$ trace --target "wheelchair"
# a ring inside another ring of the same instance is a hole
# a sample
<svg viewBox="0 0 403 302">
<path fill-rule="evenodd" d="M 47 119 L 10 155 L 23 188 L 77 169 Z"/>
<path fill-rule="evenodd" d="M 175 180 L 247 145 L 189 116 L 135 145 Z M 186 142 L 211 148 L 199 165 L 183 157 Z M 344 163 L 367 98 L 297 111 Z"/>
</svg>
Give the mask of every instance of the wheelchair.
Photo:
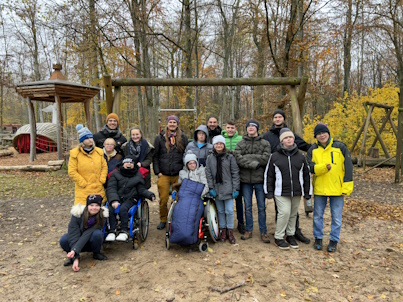
<svg viewBox="0 0 403 302">
<path fill-rule="evenodd" d="M 140 243 L 145 241 L 148 235 L 149 227 L 149 205 L 147 200 L 139 198 L 136 204 L 131 207 L 128 212 L 129 216 L 129 234 L 128 242 L 132 242 L 133 249 L 138 250 Z M 104 240 L 109 233 L 110 227 L 109 219 L 107 219 L 103 230 Z M 120 206 L 111 214 L 118 215 Z M 117 229 L 120 230 L 120 221 L 118 218 L 118 224 Z M 109 203 L 107 202 L 105 206 L 108 207 Z"/>
<path fill-rule="evenodd" d="M 200 220 L 198 226 L 198 240 L 196 244 L 199 248 L 199 252 L 206 252 L 209 246 L 207 240 L 209 236 L 214 243 L 219 240 L 219 235 L 218 216 L 216 206 L 214 200 L 211 198 L 204 198 L 203 202 L 204 206 L 204 211 L 203 215 Z M 165 241 L 165 245 L 168 251 L 171 245 L 170 240 L 172 219 L 176 203 L 179 201 L 173 200 L 167 216 L 167 221 Z"/>
</svg>

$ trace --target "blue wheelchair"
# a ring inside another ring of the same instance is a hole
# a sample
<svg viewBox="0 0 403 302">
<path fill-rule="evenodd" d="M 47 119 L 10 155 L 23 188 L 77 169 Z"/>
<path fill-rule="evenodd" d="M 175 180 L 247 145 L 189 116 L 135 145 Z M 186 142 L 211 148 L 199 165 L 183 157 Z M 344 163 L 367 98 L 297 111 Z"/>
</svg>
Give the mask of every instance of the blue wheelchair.
<svg viewBox="0 0 403 302">
<path fill-rule="evenodd" d="M 131 207 L 128 212 L 129 216 L 129 231 L 128 242 L 132 241 L 133 249 L 138 250 L 140 243 L 145 241 L 148 235 L 149 227 L 149 206 L 147 200 L 139 198 L 136 204 Z M 108 234 L 110 230 L 110 224 L 108 218 L 103 229 L 104 240 Z M 109 215 L 114 215 L 118 216 L 120 205 L 113 211 L 115 212 Z M 118 230 L 120 226 L 120 220 L 118 220 Z M 107 202 L 106 207 L 110 204 Z"/>
</svg>

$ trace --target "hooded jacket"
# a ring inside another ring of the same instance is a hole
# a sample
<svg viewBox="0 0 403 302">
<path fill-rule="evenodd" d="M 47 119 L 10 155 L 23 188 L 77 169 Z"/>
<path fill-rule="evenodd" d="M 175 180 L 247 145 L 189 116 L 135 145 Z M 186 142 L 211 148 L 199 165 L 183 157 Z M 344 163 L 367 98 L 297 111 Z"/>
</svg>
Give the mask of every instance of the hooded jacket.
<svg viewBox="0 0 403 302">
<path fill-rule="evenodd" d="M 192 153 L 187 153 L 185 157 L 184 163 L 184 167 L 183 168 L 179 173 L 178 183 L 182 183 L 183 179 L 188 179 L 204 184 L 205 186 L 203 190 L 202 195 L 203 196 L 208 193 L 209 189 L 209 186 L 207 181 L 205 167 L 203 166 L 199 166 L 199 164 L 197 161 L 196 155 Z M 197 165 L 196 169 L 192 171 L 188 169 L 187 164 L 190 160 L 195 160 L 197 164 Z"/>
<path fill-rule="evenodd" d="M 278 151 L 279 151 L 280 147 L 280 132 L 282 128 L 288 128 L 288 127 L 284 122 L 283 127 L 275 127 L 275 125 L 272 125 L 271 129 L 267 132 L 264 134 L 263 138 L 269 142 L 271 147 L 271 152 L 274 153 Z M 307 152 L 308 150 L 311 146 L 311 144 L 306 143 L 303 139 L 296 134 L 294 132 L 295 140 L 295 144 L 297 145 L 298 149 Z"/>
<path fill-rule="evenodd" d="M 84 220 L 83 213 L 86 205 L 78 204 L 72 207 L 71 212 L 72 216 L 68 226 L 68 237 L 69 247 L 77 253 L 75 254 L 79 254 L 91 237 L 92 233 L 97 229 L 102 230 L 103 226 L 102 224 L 97 227 L 96 226 L 86 229 L 84 227 Z M 109 210 L 105 207 L 101 207 L 102 214 L 104 218 L 109 217 Z"/>
<path fill-rule="evenodd" d="M 99 194 L 104 198 L 104 202 L 106 202 L 105 197 L 104 182 L 105 184 L 108 171 L 107 161 L 105 160 L 103 150 L 96 147 L 89 153 L 85 152 L 81 146 L 71 149 L 68 167 L 68 175 L 75 183 L 75 198 L 74 205 L 79 204 L 86 205 L 86 199 L 89 194 Z"/>
<path fill-rule="evenodd" d="M 263 139 L 263 136 L 259 135 L 256 137 L 249 137 L 246 133 L 241 140 L 236 144 L 235 152 L 236 160 L 240 169 L 240 174 L 241 182 L 251 184 L 255 183 L 260 184 L 264 184 L 264 176 L 265 168 L 268 162 L 271 150 L 269 142 Z"/>
<path fill-rule="evenodd" d="M 208 142 L 209 135 L 207 126 L 203 125 L 201 125 L 194 131 L 193 140 L 193 141 L 188 143 L 188 144 L 185 150 L 185 154 L 189 151 L 190 151 L 197 156 L 198 161 L 199 165 L 204 166 L 206 165 L 206 161 L 207 157 L 213 148 L 213 145 L 209 143 Z M 198 131 L 202 131 L 206 134 L 206 138 L 204 142 L 204 144 L 200 149 L 197 143 L 197 133 Z"/>
<path fill-rule="evenodd" d="M 307 159 L 310 169 L 310 171 L 313 175 L 313 181 L 314 195 L 327 196 L 333 196 L 350 195 L 353 190 L 353 166 L 350 154 L 345 144 L 332 138 L 331 137 L 326 147 L 324 147 L 318 142 L 312 145 L 312 146 L 307 153 Z M 327 164 L 331 164 L 331 168 L 329 171 L 326 166 Z"/>
<path fill-rule="evenodd" d="M 107 138 L 112 138 L 115 140 L 116 144 L 115 149 L 119 154 L 123 155 L 123 153 L 121 149 L 121 146 L 127 141 L 126 137 L 122 135 L 118 126 L 116 130 L 111 130 L 106 126 L 108 125 L 104 125 L 104 127 L 98 132 L 93 135 L 93 138 L 96 146 L 100 148 L 103 148 L 104 142 Z"/>
<path fill-rule="evenodd" d="M 307 199 L 310 199 L 312 192 L 311 180 L 310 176 L 309 167 L 304 156 L 299 152 L 295 143 L 295 147 L 290 153 L 281 148 L 276 152 L 271 154 L 265 171 L 264 188 L 265 194 L 267 194 L 270 199 L 276 196 L 288 196 L 292 197 L 297 196 L 303 196 Z"/>
<path fill-rule="evenodd" d="M 157 175 L 160 173 L 167 176 L 176 176 L 183 167 L 183 156 L 184 152 L 180 152 L 176 146 L 171 147 L 169 153 L 165 145 L 166 140 L 164 131 L 161 132 L 155 139 L 154 145 L 155 149 L 153 159 L 153 167 L 155 175 Z M 185 134 L 182 132 L 181 138 L 184 149 L 188 144 L 188 140 Z"/>
</svg>

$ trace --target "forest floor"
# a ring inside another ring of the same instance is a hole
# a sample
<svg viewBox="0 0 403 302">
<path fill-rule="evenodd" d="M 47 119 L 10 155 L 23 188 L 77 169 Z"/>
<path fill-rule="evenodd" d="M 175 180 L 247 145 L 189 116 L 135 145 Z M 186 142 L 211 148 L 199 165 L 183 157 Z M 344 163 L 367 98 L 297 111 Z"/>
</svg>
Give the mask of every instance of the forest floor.
<svg viewBox="0 0 403 302">
<path fill-rule="evenodd" d="M 150 230 L 147 239 L 138 250 L 133 250 L 130 243 L 115 243 L 105 244 L 103 250 L 109 259 L 103 262 L 93 260 L 90 254 L 83 253 L 80 264 L 81 270 L 75 274 L 70 267 L 64 267 L 65 254 L 59 246 L 58 240 L 66 231 L 70 216 L 69 212 L 73 202 L 73 185 L 65 170 L 46 173 L 30 172 L 1 172 L 0 178 L 0 300 L 5 301 L 283 301 L 403 301 L 402 271 L 403 267 L 403 184 L 394 184 L 394 169 L 375 169 L 369 173 L 363 173 L 362 169 L 354 169 L 355 190 L 346 200 L 341 237 L 337 252 L 315 251 L 312 242 L 308 245 L 301 244 L 298 250 L 281 251 L 273 244 L 274 222 L 274 205 L 267 200 L 267 224 L 272 243 L 264 244 L 258 236 L 256 204 L 254 207 L 254 229 L 253 238 L 247 241 L 240 240 L 240 234 L 236 231 L 237 244 L 209 242 L 210 250 L 204 254 L 195 249 L 174 245 L 168 251 L 165 247 L 165 232 L 155 229 L 159 222 L 158 203 L 150 202 Z M 313 242 L 312 229 L 312 214 L 306 218 L 302 203 L 299 211 L 302 230 Z M 330 213 L 327 207 L 325 218 L 325 234 L 324 243 L 326 248 L 330 226 Z M 240 287 L 221 294 L 212 288 L 225 289 L 244 283 Z M 0 158 L 0 165 L 9 165 L 5 160 Z M 151 190 L 156 192 L 155 183 Z"/>
</svg>

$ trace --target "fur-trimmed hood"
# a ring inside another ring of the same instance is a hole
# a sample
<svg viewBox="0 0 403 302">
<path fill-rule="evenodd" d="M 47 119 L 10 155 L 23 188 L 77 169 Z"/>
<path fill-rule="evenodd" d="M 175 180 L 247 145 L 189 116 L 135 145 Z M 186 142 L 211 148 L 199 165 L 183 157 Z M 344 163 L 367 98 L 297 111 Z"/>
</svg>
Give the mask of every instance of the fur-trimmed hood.
<svg viewBox="0 0 403 302">
<path fill-rule="evenodd" d="M 71 212 L 72 215 L 78 218 L 81 217 L 86 206 L 81 204 L 77 204 L 72 207 Z M 107 207 L 103 206 L 101 208 L 102 212 L 103 210 L 103 215 L 105 218 L 109 217 L 109 211 Z"/>
</svg>

